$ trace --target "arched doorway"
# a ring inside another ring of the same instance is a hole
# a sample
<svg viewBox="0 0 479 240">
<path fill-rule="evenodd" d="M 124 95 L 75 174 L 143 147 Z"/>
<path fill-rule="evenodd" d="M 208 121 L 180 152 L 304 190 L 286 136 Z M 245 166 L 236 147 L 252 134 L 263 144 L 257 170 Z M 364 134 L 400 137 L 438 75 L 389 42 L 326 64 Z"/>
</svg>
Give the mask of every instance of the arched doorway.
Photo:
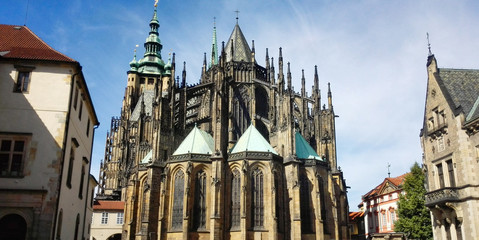
<svg viewBox="0 0 479 240">
<path fill-rule="evenodd" d="M 118 234 L 111 235 L 111 236 L 106 239 L 108 240 L 121 240 L 121 235 L 122 237 L 121 233 L 116 233 Z"/>
<path fill-rule="evenodd" d="M 2 236 L 2 239 L 17 240 L 26 240 L 27 226 L 25 219 L 21 216 L 17 214 L 9 214 L 0 219 L 0 236 Z"/>
</svg>

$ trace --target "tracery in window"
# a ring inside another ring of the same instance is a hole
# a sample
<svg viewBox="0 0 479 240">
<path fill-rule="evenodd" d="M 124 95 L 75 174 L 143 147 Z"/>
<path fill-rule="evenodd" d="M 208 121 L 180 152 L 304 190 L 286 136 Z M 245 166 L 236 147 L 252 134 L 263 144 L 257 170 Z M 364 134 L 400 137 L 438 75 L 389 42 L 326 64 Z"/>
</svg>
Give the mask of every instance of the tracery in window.
<svg viewBox="0 0 479 240">
<path fill-rule="evenodd" d="M 193 216 L 194 218 L 193 225 L 193 229 L 195 230 L 202 229 L 206 229 L 206 173 L 202 170 L 200 170 L 196 175 L 195 187 L 195 191 L 194 212 Z"/>
<path fill-rule="evenodd" d="M 232 229 L 236 229 L 240 227 L 240 200 L 241 194 L 241 177 L 240 172 L 236 169 L 235 169 L 232 174 L 232 180 L 231 195 L 232 193 L 231 200 L 231 227 Z"/>
<path fill-rule="evenodd" d="M 259 168 L 257 168 L 252 171 L 252 221 L 253 227 L 260 228 L 264 227 L 264 201 L 263 184 L 264 176 L 262 172 Z"/>
<path fill-rule="evenodd" d="M 172 216 L 172 229 L 175 230 L 181 230 L 183 221 L 183 208 L 184 186 L 184 175 L 183 171 L 179 170 L 176 174 L 174 180 L 174 190 Z"/>
</svg>

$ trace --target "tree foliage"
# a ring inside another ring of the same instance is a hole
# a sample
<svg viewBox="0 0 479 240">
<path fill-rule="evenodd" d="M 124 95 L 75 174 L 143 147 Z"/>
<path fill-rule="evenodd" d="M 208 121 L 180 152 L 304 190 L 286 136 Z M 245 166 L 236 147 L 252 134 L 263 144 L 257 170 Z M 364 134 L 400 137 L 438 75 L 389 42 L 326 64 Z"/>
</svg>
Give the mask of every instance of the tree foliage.
<svg viewBox="0 0 479 240">
<path fill-rule="evenodd" d="M 403 189 L 405 193 L 399 197 L 398 206 L 398 216 L 399 218 L 395 224 L 395 232 L 403 232 L 407 234 L 410 239 L 432 239 L 432 229 L 429 209 L 425 205 L 425 198 L 426 190 L 424 185 L 425 177 L 417 162 L 411 167 L 411 172 L 405 178 Z"/>
</svg>

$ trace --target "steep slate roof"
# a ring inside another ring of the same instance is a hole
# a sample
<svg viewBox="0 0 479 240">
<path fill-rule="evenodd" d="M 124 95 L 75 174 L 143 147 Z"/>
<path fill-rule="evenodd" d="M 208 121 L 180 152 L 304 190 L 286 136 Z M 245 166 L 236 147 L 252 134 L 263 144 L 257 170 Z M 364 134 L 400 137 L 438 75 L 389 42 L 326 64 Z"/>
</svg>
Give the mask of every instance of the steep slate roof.
<svg viewBox="0 0 479 240">
<path fill-rule="evenodd" d="M 145 90 L 142 95 L 141 95 L 139 100 L 136 105 L 134 110 L 131 116 L 131 120 L 136 121 L 138 121 L 141 113 L 141 106 L 143 102 L 145 106 L 145 114 L 151 116 L 152 114 L 152 106 L 155 93 L 151 90 Z"/>
<path fill-rule="evenodd" d="M 76 62 L 75 60 L 57 51 L 48 45 L 36 35 L 26 26 L 4 25 L 0 24 L 0 59 L 14 59 L 37 60 L 45 60 L 67 62 Z"/>
<path fill-rule="evenodd" d="M 378 195 L 386 184 L 386 183 L 390 183 L 396 187 L 397 187 L 401 186 L 404 182 L 405 178 L 409 173 L 406 173 L 404 174 L 394 178 L 385 178 L 382 183 L 377 186 L 361 197 L 364 199 L 370 198 L 370 197 Z"/>
<path fill-rule="evenodd" d="M 231 153 L 235 153 L 248 151 L 255 152 L 271 152 L 277 155 L 279 155 L 256 128 L 251 124 L 246 131 L 245 131 L 231 151 Z"/>
<path fill-rule="evenodd" d="M 300 159 L 311 159 L 322 160 L 319 156 L 304 138 L 299 132 L 296 132 L 295 135 L 296 157 Z"/>
<path fill-rule="evenodd" d="M 226 45 L 225 50 L 227 59 L 226 59 L 228 62 L 232 60 L 235 61 L 240 61 L 251 62 L 252 58 L 252 53 L 250 48 L 238 24 L 236 24 L 230 37 Z M 233 56 L 231 56 L 231 45 L 233 45 Z"/>
<path fill-rule="evenodd" d="M 214 151 L 214 141 L 211 135 L 204 131 L 200 129 L 196 125 L 192 130 L 183 141 L 178 148 L 173 154 L 173 156 L 191 153 L 198 154 L 212 154 Z"/>
<path fill-rule="evenodd" d="M 457 108 L 461 107 L 463 112 L 467 116 L 470 114 L 471 110 L 477 111 L 477 107 L 473 109 L 474 105 L 478 98 L 479 94 L 479 70 L 464 69 L 460 69 L 438 68 L 439 78 L 438 80 L 439 84 L 447 90 L 446 97 L 455 105 L 452 107 Z M 479 115 L 479 113 L 474 113 L 471 117 Z"/>
<path fill-rule="evenodd" d="M 108 201 L 98 200 L 100 201 L 95 201 L 93 207 L 94 210 L 123 210 L 124 208 L 124 202 L 122 201 Z"/>
</svg>

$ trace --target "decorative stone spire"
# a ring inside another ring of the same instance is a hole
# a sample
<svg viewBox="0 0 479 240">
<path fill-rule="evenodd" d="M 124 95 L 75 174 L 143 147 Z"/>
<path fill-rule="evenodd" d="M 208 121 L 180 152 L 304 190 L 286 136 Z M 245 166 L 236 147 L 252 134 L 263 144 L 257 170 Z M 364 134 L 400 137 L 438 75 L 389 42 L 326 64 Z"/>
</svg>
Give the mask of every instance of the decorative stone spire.
<svg viewBox="0 0 479 240">
<path fill-rule="evenodd" d="M 212 43 L 212 54 L 211 59 L 210 66 L 213 66 L 218 64 L 218 48 L 217 44 L 216 27 L 216 18 L 214 18 L 213 36 Z"/>
</svg>

